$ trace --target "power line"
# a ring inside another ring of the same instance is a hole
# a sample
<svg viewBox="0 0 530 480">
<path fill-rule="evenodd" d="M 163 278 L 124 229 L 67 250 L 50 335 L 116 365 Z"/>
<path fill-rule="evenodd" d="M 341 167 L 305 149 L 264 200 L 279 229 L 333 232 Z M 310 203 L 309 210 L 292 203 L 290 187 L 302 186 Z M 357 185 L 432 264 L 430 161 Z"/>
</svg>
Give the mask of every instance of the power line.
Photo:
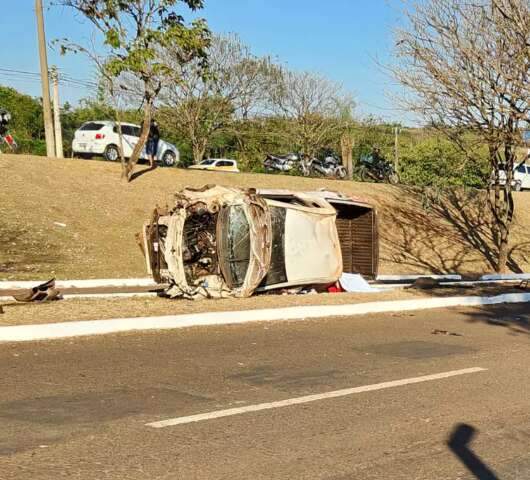
<svg viewBox="0 0 530 480">
<path fill-rule="evenodd" d="M 0 68 L 0 75 L 8 76 L 12 76 L 18 79 L 40 79 L 40 74 L 35 72 L 31 72 L 20 70 L 10 69 L 4 68 Z M 97 88 L 98 84 L 89 80 L 84 80 L 73 78 L 63 73 L 60 77 L 60 82 L 64 84 L 67 83 L 74 85 L 92 88 Z"/>
</svg>

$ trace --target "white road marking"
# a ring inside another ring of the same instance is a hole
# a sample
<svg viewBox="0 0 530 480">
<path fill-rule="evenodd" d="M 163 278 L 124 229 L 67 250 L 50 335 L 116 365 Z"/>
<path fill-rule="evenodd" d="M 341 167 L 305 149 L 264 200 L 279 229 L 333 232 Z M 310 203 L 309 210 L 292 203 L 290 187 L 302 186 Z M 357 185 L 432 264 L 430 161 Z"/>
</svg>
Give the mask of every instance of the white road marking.
<svg viewBox="0 0 530 480">
<path fill-rule="evenodd" d="M 278 401 L 222 410 L 148 423 L 145 425 L 154 428 L 162 428 L 225 417 L 260 411 L 307 403 L 322 400 L 347 396 L 355 394 L 379 390 L 430 381 L 443 379 L 456 376 L 486 371 L 487 369 L 479 367 L 469 368 L 416 377 L 351 388 L 344 389 L 294 398 Z"/>
</svg>

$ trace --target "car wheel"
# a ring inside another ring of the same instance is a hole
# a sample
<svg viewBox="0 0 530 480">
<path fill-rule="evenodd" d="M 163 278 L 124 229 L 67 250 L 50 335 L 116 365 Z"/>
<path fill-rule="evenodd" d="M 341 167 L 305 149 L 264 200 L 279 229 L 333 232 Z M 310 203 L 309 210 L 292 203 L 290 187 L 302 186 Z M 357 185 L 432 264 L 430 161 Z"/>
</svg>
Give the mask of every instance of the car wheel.
<svg viewBox="0 0 530 480">
<path fill-rule="evenodd" d="M 118 147 L 114 145 L 108 145 L 105 150 L 104 155 L 105 160 L 114 162 L 119 160 L 120 159 L 120 155 Z"/>
<path fill-rule="evenodd" d="M 162 161 L 163 165 L 167 167 L 171 167 L 175 165 L 176 163 L 176 156 L 174 152 L 170 151 L 166 151 L 162 157 Z"/>
<path fill-rule="evenodd" d="M 518 181 L 519 182 L 516 182 L 514 186 L 514 190 L 518 192 L 522 190 L 522 183 Z"/>
</svg>

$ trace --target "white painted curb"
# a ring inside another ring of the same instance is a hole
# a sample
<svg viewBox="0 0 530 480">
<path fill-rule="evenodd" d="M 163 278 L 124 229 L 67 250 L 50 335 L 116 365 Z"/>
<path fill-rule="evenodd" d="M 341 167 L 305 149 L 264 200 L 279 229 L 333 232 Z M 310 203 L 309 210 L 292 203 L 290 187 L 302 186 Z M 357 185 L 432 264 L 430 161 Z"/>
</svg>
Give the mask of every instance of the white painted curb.
<svg viewBox="0 0 530 480">
<path fill-rule="evenodd" d="M 461 306 L 493 305 L 493 304 L 530 302 L 530 293 L 513 293 L 489 297 L 460 297 L 434 298 L 339 305 L 327 305 L 224 312 L 211 312 L 195 314 L 152 317 L 129 318 L 44 324 L 0 327 L 0 342 L 19 342 L 96 335 L 143 330 L 157 330 L 185 328 L 199 326 L 228 325 L 262 321 L 301 320 L 315 318 L 348 316 L 397 311 L 417 310 Z"/>
<path fill-rule="evenodd" d="M 480 280 L 487 281 L 492 281 L 515 280 L 530 280 L 530 274 L 526 274 L 522 273 L 524 274 L 490 274 L 481 276 Z"/>
<path fill-rule="evenodd" d="M 157 285 L 152 278 L 125 278 L 121 279 L 99 279 L 77 280 L 56 280 L 56 288 L 86 288 L 109 287 L 154 287 Z M 49 278 L 45 279 L 28 281 L 4 281 L 0 282 L 0 289 L 10 290 L 11 289 L 28 289 L 45 282 L 49 280 Z"/>
</svg>

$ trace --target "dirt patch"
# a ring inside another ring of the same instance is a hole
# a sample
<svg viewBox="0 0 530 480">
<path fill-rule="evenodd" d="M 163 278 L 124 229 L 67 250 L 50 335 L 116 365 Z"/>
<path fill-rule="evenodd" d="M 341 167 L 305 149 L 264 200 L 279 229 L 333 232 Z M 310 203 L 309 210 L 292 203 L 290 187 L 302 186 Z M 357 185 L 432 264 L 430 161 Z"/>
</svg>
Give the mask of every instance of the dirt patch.
<svg viewBox="0 0 530 480">
<path fill-rule="evenodd" d="M 134 237 L 157 204 L 171 204 L 173 194 L 186 186 L 198 187 L 207 184 L 302 190 L 330 189 L 365 198 L 374 203 L 380 215 L 381 249 L 380 273 L 463 273 L 491 271 L 491 234 L 479 196 L 470 196 L 461 192 L 433 201 L 417 190 L 386 185 L 305 178 L 282 175 L 235 174 L 160 168 L 141 176 L 129 185 L 120 181 L 120 166 L 111 162 L 69 159 L 59 160 L 37 157 L 2 155 L 0 159 L 2 200 L 0 204 L 3 237 L 9 241 L 15 236 L 20 243 L 0 252 L 0 279 L 34 279 L 38 273 L 43 277 L 74 278 L 145 277 L 144 260 Z M 515 193 L 516 220 L 512 238 L 512 256 L 509 267 L 516 271 L 530 270 L 530 210 L 525 208 L 530 192 Z"/>
</svg>

